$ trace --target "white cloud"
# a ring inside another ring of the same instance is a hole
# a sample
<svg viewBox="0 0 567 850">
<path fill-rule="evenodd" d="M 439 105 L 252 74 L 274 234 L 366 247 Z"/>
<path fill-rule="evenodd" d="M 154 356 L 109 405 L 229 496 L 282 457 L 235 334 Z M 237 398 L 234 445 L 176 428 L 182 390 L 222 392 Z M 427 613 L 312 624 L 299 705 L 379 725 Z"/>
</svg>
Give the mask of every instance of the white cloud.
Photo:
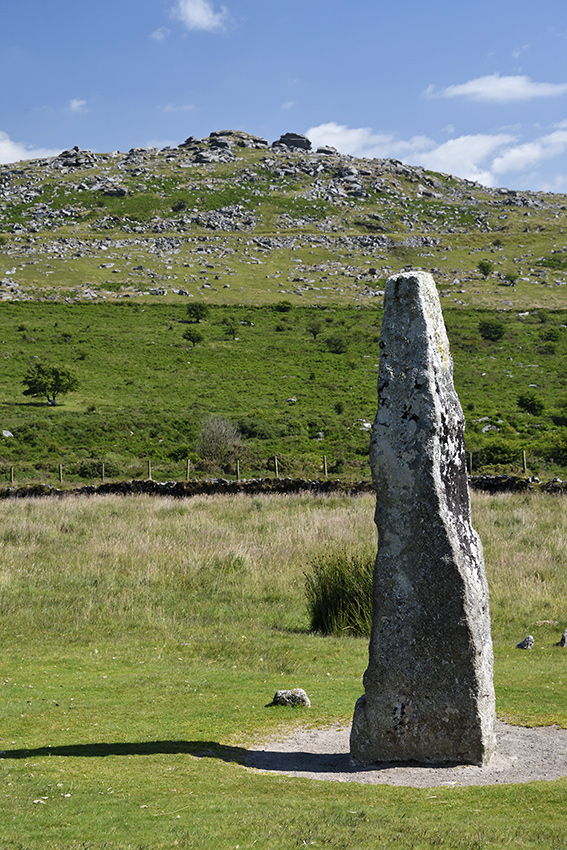
<svg viewBox="0 0 567 850">
<path fill-rule="evenodd" d="M 281 108 L 284 110 L 289 110 L 293 108 L 296 102 L 292 101 L 287 101 L 283 103 Z"/>
<path fill-rule="evenodd" d="M 163 112 L 167 113 L 184 112 L 188 112 L 194 110 L 195 107 L 194 104 L 178 105 L 171 103 L 158 107 Z"/>
<path fill-rule="evenodd" d="M 563 155 L 567 152 L 567 130 L 558 130 L 552 133 L 530 141 L 509 148 L 494 160 L 491 168 L 495 174 L 505 173 L 511 171 L 524 171 L 529 168 L 539 165 L 542 161 Z"/>
<path fill-rule="evenodd" d="M 423 136 L 417 136 L 404 140 L 392 133 L 376 132 L 369 128 L 352 128 L 332 122 L 309 128 L 305 133 L 315 146 L 332 145 L 343 153 L 359 157 L 400 159 L 409 164 L 475 181 L 490 187 L 504 184 L 506 175 L 512 176 L 514 185 L 541 191 L 565 191 L 566 179 L 562 172 L 567 150 L 567 120 L 556 123 L 552 132 L 526 140 L 527 129 L 517 128 L 514 133 L 509 132 L 463 135 L 442 142 Z M 557 159 L 560 176 L 551 177 L 542 170 L 548 160 Z"/>
<path fill-rule="evenodd" d="M 212 32 L 223 30 L 227 21 L 228 11 L 223 5 L 220 12 L 215 12 L 211 3 L 206 0 L 178 0 L 171 11 L 172 16 L 182 22 L 188 30 L 202 30 Z"/>
<path fill-rule="evenodd" d="M 369 127 L 357 128 L 350 128 L 345 125 L 340 125 L 335 122 L 330 122 L 307 129 L 306 134 L 314 146 L 329 145 L 344 153 L 359 157 L 384 158 L 395 156 L 399 153 L 396 147 L 396 140 L 394 135 L 385 133 L 375 133 Z"/>
<path fill-rule="evenodd" d="M 56 156 L 60 153 L 62 149 L 33 148 L 25 143 L 12 141 L 6 132 L 0 131 L 0 163 L 5 164 L 17 162 L 23 160 L 50 157 Z"/>
<path fill-rule="evenodd" d="M 359 157 L 382 158 L 398 158 L 415 165 L 421 165 L 426 168 L 452 174 L 491 185 L 493 178 L 489 167 L 490 156 L 515 140 L 513 135 L 501 133 L 493 135 L 481 134 L 457 137 L 440 144 L 436 141 L 425 136 L 415 136 L 406 141 L 391 133 L 377 133 L 368 128 L 351 128 L 332 122 L 308 129 L 306 134 L 315 146 L 326 144 L 336 147 L 339 151 Z"/>
<path fill-rule="evenodd" d="M 151 33 L 150 37 L 155 40 L 160 41 L 164 40 L 170 34 L 171 30 L 166 27 L 160 27 Z"/>
<path fill-rule="evenodd" d="M 491 168 L 493 159 L 504 147 L 515 141 L 515 137 L 507 133 L 470 135 L 458 137 L 441 143 L 424 136 L 415 136 L 406 141 L 391 133 L 377 133 L 368 128 L 352 128 L 332 122 L 307 129 L 306 134 L 315 146 L 326 144 L 336 147 L 339 151 L 359 157 L 382 158 L 397 158 L 414 165 L 420 165 L 428 169 L 457 175 L 462 178 L 473 180 L 488 186 L 494 185 L 494 175 Z"/>
<path fill-rule="evenodd" d="M 501 76 L 496 73 L 491 75 L 476 78 L 465 83 L 448 87 L 437 91 L 434 86 L 430 86 L 425 90 L 424 95 L 431 98 L 450 98 L 463 97 L 471 100 L 498 103 L 531 100 L 537 98 L 554 97 L 567 94 L 567 83 L 545 83 L 535 82 L 525 75 Z"/>
<path fill-rule="evenodd" d="M 451 139 L 427 151 L 417 152 L 413 158 L 413 162 L 431 170 L 458 175 L 459 177 L 476 181 L 487 186 L 494 186 L 494 178 L 493 157 L 506 145 L 511 144 L 515 138 L 509 134 L 501 133 L 493 135 L 485 134 L 466 135 Z"/>
<path fill-rule="evenodd" d="M 178 140 L 153 138 L 146 141 L 141 147 L 145 149 L 150 149 L 154 148 L 163 149 L 167 147 L 176 147 L 178 144 Z"/>
<path fill-rule="evenodd" d="M 78 98 L 74 98 L 69 101 L 69 103 L 67 107 L 67 111 L 74 113 L 84 113 L 88 111 L 86 108 L 87 103 L 86 100 Z"/>
<path fill-rule="evenodd" d="M 520 48 L 513 52 L 512 55 L 515 59 L 519 58 L 522 53 L 530 49 L 532 45 L 530 44 L 532 43 L 527 43 Z"/>
<path fill-rule="evenodd" d="M 558 193 L 567 193 L 567 174 L 559 174 L 551 176 L 551 179 L 544 180 L 539 187 L 540 191 Z"/>
</svg>

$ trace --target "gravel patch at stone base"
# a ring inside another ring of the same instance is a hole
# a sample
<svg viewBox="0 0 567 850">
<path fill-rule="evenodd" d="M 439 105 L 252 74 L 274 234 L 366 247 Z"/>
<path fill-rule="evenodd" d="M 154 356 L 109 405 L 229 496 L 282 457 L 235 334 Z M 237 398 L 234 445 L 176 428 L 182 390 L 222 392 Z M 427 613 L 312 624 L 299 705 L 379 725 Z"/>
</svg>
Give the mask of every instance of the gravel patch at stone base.
<svg viewBox="0 0 567 850">
<path fill-rule="evenodd" d="M 497 739 L 497 751 L 487 766 L 459 765 L 449 767 L 421 766 L 383 764 L 362 768 L 351 766 L 349 755 L 350 726 L 335 726 L 330 728 L 301 730 L 281 739 L 268 741 L 248 751 L 246 767 L 261 771 L 326 781 L 420 787 L 480 785 L 518 783 L 556 779 L 567 776 L 567 729 L 548 727 L 531 728 L 507 725 L 498 721 L 496 725 Z"/>
</svg>

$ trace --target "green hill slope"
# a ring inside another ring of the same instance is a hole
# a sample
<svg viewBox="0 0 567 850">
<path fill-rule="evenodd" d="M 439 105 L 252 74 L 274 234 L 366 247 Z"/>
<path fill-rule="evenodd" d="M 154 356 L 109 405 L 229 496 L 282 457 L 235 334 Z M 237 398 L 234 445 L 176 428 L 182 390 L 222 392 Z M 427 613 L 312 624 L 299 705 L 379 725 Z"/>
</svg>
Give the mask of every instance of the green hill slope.
<svg viewBox="0 0 567 850">
<path fill-rule="evenodd" d="M 565 196 L 482 188 L 479 184 L 406 166 L 395 160 L 366 160 L 275 145 L 241 132 L 214 133 L 202 140 L 190 139 L 178 148 L 94 154 L 73 149 L 55 158 L 0 167 L 0 298 L 111 300 L 126 297 L 177 300 L 197 295 L 212 303 L 272 303 L 284 295 L 295 303 L 376 303 L 385 276 L 407 265 L 433 271 L 443 295 L 453 303 L 509 309 L 563 306 L 563 286 L 566 281 Z M 476 269 L 480 259 L 489 259 L 495 267 L 486 280 Z"/>
<path fill-rule="evenodd" d="M 107 475 L 144 475 L 149 457 L 158 477 L 181 477 L 188 459 L 204 472 L 234 474 L 237 455 L 244 474 L 267 474 L 278 455 L 280 474 L 321 475 L 325 457 L 332 474 L 367 475 L 368 425 L 374 414 L 383 285 L 388 275 L 409 265 L 432 271 L 438 284 L 455 360 L 455 379 L 467 418 L 467 445 L 476 468 L 519 469 L 526 450 L 530 471 L 553 474 L 567 466 L 567 393 L 563 367 L 566 344 L 567 244 L 564 237 L 566 196 L 492 189 L 390 160 L 366 160 L 267 143 L 248 134 L 224 132 L 171 149 L 94 154 L 73 149 L 55 158 L 0 167 L 0 430 L 14 436 L 0 436 L 0 473 L 6 479 L 12 466 L 20 478 L 55 475 L 60 462 L 70 478 L 97 477 L 104 460 Z M 22 377 L 37 359 L 73 368 L 80 388 L 54 408 L 22 397 Z M 225 417 L 240 429 L 243 444 L 220 460 L 205 458 L 199 431 L 208 416 Z M 186 306 L 196 302 L 211 307 L 207 320 L 190 324 Z M 190 327 L 199 330 L 193 342 L 182 336 Z"/>
</svg>

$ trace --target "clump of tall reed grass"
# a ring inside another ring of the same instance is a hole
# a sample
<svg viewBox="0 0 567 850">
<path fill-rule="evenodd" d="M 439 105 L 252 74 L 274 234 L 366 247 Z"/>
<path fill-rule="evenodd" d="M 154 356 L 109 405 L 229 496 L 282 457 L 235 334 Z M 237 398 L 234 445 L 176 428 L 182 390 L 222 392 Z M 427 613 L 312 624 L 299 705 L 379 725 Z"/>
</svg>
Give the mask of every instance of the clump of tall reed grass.
<svg viewBox="0 0 567 850">
<path fill-rule="evenodd" d="M 305 586 L 311 629 L 329 635 L 341 635 L 348 634 L 366 636 L 370 634 L 372 622 L 372 579 L 375 556 L 368 552 L 350 552 L 340 549 L 316 556 L 310 563 L 310 571 L 305 573 Z"/>
</svg>

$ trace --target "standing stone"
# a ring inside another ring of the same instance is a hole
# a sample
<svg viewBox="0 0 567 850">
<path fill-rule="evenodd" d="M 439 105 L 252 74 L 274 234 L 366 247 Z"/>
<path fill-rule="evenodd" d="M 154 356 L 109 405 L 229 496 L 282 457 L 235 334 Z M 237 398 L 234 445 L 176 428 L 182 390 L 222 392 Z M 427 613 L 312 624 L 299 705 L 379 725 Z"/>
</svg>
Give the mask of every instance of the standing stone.
<svg viewBox="0 0 567 850">
<path fill-rule="evenodd" d="M 371 438 L 370 457 L 377 502 L 375 517 L 379 540 L 373 587 L 373 618 L 368 667 L 364 676 L 365 694 L 356 703 L 351 734 L 351 757 L 356 764 L 394 762 L 486 764 L 495 749 L 493 667 L 488 591 L 481 543 L 471 524 L 464 444 L 464 417 L 453 383 L 452 360 L 436 287 L 430 273 L 410 272 L 391 277 L 386 283 L 378 389 L 378 409 Z"/>
</svg>

